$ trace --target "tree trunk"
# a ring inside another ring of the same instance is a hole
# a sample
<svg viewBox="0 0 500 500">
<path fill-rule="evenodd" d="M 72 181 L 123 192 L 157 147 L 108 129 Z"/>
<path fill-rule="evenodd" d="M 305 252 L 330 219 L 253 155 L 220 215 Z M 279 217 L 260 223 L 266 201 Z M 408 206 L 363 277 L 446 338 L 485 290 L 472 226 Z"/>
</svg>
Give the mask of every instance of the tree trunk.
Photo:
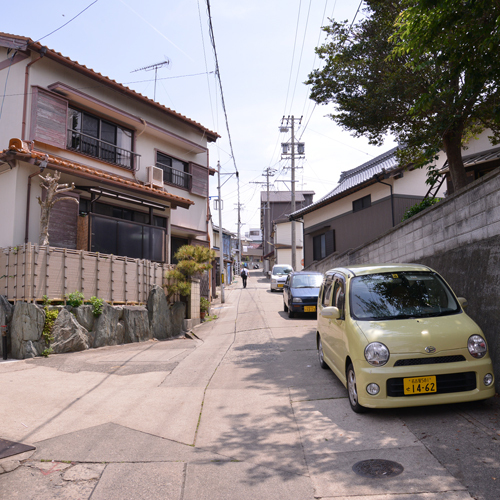
<svg viewBox="0 0 500 500">
<path fill-rule="evenodd" d="M 447 132 L 443 137 L 443 148 L 446 154 L 448 162 L 450 174 L 455 192 L 467 185 L 467 178 L 462 158 L 462 126 L 460 129 Z"/>
</svg>

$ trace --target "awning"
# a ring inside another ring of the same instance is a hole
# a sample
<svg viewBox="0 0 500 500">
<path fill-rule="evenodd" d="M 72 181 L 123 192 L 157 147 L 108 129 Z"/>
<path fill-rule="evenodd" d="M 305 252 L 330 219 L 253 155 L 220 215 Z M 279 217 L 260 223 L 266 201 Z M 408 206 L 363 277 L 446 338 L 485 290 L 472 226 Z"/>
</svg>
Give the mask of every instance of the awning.
<svg viewBox="0 0 500 500">
<path fill-rule="evenodd" d="M 499 148 L 495 148 L 469 155 L 463 156 L 462 160 L 465 168 L 497 160 L 500 160 L 500 146 Z M 440 173 L 446 173 L 449 169 L 449 165 L 447 160 L 441 169 L 440 168 Z"/>
</svg>

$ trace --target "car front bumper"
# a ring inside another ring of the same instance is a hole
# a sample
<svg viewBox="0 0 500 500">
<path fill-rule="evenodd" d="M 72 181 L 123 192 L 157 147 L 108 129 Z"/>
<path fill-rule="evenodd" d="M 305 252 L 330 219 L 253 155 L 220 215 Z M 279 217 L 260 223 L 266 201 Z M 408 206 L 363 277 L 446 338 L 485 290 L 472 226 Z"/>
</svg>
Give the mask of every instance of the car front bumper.
<svg viewBox="0 0 500 500">
<path fill-rule="evenodd" d="M 467 402 L 486 399 L 495 395 L 495 379 L 490 386 L 485 386 L 483 380 L 486 374 L 494 375 L 492 363 L 489 357 L 478 360 L 470 360 L 470 355 L 465 361 L 439 364 L 427 364 L 408 367 L 370 367 L 364 359 L 354 363 L 359 404 L 368 408 L 395 408 Z M 425 394 L 404 395 L 403 379 L 414 377 L 424 377 L 427 376 L 436 376 L 437 392 Z M 376 395 L 370 395 L 366 389 L 368 385 L 373 383 L 377 384 L 381 391 Z"/>
</svg>

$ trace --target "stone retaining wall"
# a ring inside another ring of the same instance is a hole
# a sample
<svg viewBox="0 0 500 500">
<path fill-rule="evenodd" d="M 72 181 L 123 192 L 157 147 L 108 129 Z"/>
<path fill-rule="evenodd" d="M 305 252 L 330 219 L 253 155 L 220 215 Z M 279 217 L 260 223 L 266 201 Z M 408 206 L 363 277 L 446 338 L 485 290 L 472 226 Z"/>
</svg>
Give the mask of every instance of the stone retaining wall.
<svg viewBox="0 0 500 500">
<path fill-rule="evenodd" d="M 64 306 L 49 306 L 47 310 L 58 310 L 58 315 L 53 327 L 52 334 L 54 338 L 50 345 L 53 353 L 72 352 L 111 345 L 143 341 L 155 338 L 160 340 L 179 336 L 182 332 L 183 321 L 186 315 L 186 305 L 183 301 L 168 305 L 163 289 L 155 285 L 150 292 L 146 306 L 116 306 L 104 305 L 102 314 L 96 317 L 93 313 L 93 305 L 83 305 L 78 307 Z M 23 359 L 41 355 L 49 347 L 42 335 L 46 314 L 44 306 L 20 301 L 11 305 L 4 296 L 0 296 L 0 325 L 7 325 L 9 351 L 12 358 Z"/>
</svg>

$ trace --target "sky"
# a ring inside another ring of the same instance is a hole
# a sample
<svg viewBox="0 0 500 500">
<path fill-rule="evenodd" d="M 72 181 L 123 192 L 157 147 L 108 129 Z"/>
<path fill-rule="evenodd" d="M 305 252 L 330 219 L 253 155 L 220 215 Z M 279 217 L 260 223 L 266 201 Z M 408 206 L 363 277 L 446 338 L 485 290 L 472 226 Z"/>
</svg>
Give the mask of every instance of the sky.
<svg viewBox="0 0 500 500">
<path fill-rule="evenodd" d="M 49 0 L 44 1 L 24 0 L 21 8 L 15 1 L 3 2 L 0 31 L 28 37 L 198 122 L 222 137 L 210 147 L 210 167 L 221 165 L 222 226 L 238 234 L 238 184 L 235 172 L 239 172 L 240 231 L 242 236 L 252 228 L 260 227 L 260 192 L 266 189 L 264 172 L 268 168 L 275 170 L 270 189 L 285 191 L 291 189 L 290 159 L 281 159 L 281 143 L 290 141 L 290 133 L 279 132 L 283 117 L 295 116 L 295 140 L 305 143 L 305 158 L 296 161 L 296 190 L 315 191 L 314 201 L 319 200 L 337 185 L 341 172 L 354 168 L 385 152 L 395 144 L 389 137 L 382 147 L 369 146 L 367 139 L 354 137 L 336 125 L 327 115 L 334 110 L 330 105 L 316 106 L 309 98 L 309 89 L 304 83 L 312 70 L 322 65 L 314 50 L 326 40 L 321 28 L 332 18 L 338 21 L 360 19 L 363 13 L 358 0 L 255 0 L 248 2 L 232 0 L 128 0 Z M 210 195 L 217 197 L 217 176 L 211 179 Z M 169 64 L 157 69 L 155 86 L 155 70 L 140 70 L 165 61 Z M 214 223 L 218 226 L 219 216 L 211 202 Z M 216 77 L 215 52 L 218 60 L 220 84 Z M 211 19 L 215 51 L 211 40 L 209 28 Z"/>
</svg>

